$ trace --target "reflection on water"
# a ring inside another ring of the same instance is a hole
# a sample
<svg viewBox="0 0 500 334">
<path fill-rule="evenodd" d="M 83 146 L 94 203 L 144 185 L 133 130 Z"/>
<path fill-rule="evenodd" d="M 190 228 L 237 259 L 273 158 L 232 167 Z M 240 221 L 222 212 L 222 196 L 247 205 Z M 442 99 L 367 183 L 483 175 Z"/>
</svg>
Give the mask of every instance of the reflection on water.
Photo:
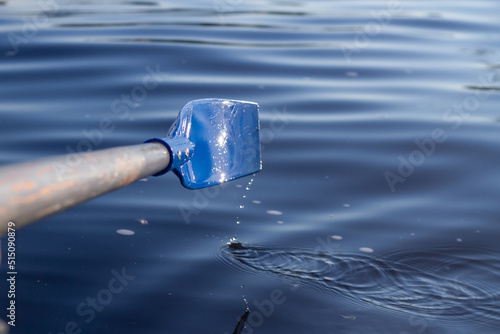
<svg viewBox="0 0 500 334">
<path fill-rule="evenodd" d="M 444 320 L 453 319 L 467 320 L 472 322 L 497 324 L 500 320 L 500 260 L 495 253 L 482 249 L 466 249 L 458 247 L 451 247 L 427 251 L 399 251 L 383 255 L 369 255 L 357 253 L 317 252 L 294 249 L 279 249 L 249 246 L 229 247 L 222 248 L 222 254 L 230 261 L 236 261 L 247 267 L 247 270 L 255 270 L 267 272 L 287 278 L 313 283 L 325 291 L 341 295 L 347 298 L 367 302 L 383 308 L 428 316 Z"/>
</svg>

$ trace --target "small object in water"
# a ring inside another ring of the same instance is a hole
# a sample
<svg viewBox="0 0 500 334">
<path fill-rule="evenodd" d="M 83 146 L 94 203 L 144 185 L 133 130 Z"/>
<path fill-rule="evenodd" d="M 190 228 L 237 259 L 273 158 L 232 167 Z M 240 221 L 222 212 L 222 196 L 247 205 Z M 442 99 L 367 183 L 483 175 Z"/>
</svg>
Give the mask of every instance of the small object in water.
<svg viewBox="0 0 500 334">
<path fill-rule="evenodd" d="M 243 247 L 241 243 L 241 242 L 238 241 L 237 238 L 231 238 L 229 242 L 227 242 L 228 247 L 236 249 L 238 249 Z"/>
<path fill-rule="evenodd" d="M 356 320 L 356 316 L 352 315 L 339 315 L 345 319 L 352 320 Z"/>
</svg>

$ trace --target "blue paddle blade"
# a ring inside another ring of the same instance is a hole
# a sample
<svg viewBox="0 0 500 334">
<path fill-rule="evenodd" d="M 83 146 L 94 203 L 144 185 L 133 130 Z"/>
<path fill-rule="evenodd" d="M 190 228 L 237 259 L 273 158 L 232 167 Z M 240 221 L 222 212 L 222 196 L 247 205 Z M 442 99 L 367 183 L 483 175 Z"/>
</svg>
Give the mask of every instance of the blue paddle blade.
<svg viewBox="0 0 500 334">
<path fill-rule="evenodd" d="M 197 189 L 220 184 L 238 178 L 260 171 L 261 167 L 261 152 L 259 130 L 258 104 L 250 102 L 220 99 L 202 99 L 189 102 L 183 108 L 168 133 L 168 138 L 156 138 L 149 141 L 158 141 L 164 143 L 170 151 L 171 157 L 171 165 L 159 175 L 171 170 L 179 177 L 183 186 L 189 189 Z"/>
</svg>

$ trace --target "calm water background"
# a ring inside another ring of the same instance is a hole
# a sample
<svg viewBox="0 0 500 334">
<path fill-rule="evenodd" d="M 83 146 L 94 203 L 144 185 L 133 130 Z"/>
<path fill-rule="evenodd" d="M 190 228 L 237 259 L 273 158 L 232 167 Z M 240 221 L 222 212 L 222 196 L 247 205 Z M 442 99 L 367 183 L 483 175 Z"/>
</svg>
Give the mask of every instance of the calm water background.
<svg viewBox="0 0 500 334">
<path fill-rule="evenodd" d="M 183 189 L 173 174 L 141 181 L 23 229 L 17 232 L 17 322 L 11 333 L 216 333 L 232 332 L 248 301 L 251 312 L 246 333 L 499 333 L 500 325 L 499 199 L 500 195 L 500 1 L 254 1 L 232 0 L 200 1 L 6 1 L 0 1 L 0 163 L 6 164 L 55 154 L 133 144 L 165 134 L 184 103 L 197 98 L 216 97 L 254 101 L 260 104 L 264 169 L 253 178 L 249 177 L 198 193 Z M 8 300 L 6 281 L 0 283 L 1 318 L 5 319 Z M 246 246 L 238 251 L 224 248 L 231 237 L 236 237 Z M 111 131 L 100 129 L 102 122 L 111 122 Z M 135 231 L 133 236 L 118 234 L 119 229 Z M 7 270 L 4 257 L 1 268 L 2 278 Z M 112 278 L 126 273 L 120 284 Z"/>
</svg>

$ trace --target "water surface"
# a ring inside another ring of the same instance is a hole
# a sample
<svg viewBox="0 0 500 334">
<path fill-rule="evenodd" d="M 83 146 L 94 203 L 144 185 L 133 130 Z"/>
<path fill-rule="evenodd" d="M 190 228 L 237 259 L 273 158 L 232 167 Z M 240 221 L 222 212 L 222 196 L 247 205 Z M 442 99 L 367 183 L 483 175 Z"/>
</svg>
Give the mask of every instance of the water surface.
<svg viewBox="0 0 500 334">
<path fill-rule="evenodd" d="M 0 1 L 0 164 L 7 164 L 45 156 L 133 144 L 165 134 L 183 105 L 193 99 L 216 97 L 254 101 L 260 104 L 263 171 L 221 187 L 192 192 L 182 188 L 174 175 L 151 177 L 17 231 L 17 322 L 11 333 L 61 333 L 72 323 L 83 333 L 231 333 L 248 305 L 247 333 L 498 333 L 500 307 L 498 201 L 500 197 L 500 113 L 499 2 L 491 0 L 468 2 L 444 1 L 135 1 L 42 1 Z M 107 292 L 115 275 L 126 277 L 119 293 Z M 245 248 L 229 252 L 225 246 L 231 237 L 238 237 Z M 0 287 L 0 305 L 7 306 L 6 281 Z M 103 122 L 111 122 L 111 129 L 102 129 Z M 8 272 L 4 258 L 0 270 Z"/>
</svg>

